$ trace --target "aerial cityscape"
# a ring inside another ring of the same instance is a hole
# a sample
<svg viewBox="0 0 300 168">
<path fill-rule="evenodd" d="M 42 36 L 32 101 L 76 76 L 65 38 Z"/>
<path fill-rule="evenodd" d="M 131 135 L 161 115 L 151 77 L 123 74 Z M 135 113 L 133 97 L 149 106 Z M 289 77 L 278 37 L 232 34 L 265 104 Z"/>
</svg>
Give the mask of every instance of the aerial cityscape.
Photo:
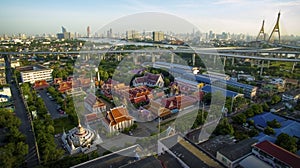
<svg viewBox="0 0 300 168">
<path fill-rule="evenodd" d="M 45 1 L 41 2 L 12 0 L 1 2 L 0 57 L 0 167 L 47 167 L 134 168 L 197 168 L 208 167 L 233 168 L 274 167 L 295 168 L 300 167 L 300 34 L 299 28 L 300 0 L 281 1 L 277 0 L 251 1 L 240 0 L 186 1 L 132 1 L 124 0 L 109 2 L 93 1 Z"/>
</svg>

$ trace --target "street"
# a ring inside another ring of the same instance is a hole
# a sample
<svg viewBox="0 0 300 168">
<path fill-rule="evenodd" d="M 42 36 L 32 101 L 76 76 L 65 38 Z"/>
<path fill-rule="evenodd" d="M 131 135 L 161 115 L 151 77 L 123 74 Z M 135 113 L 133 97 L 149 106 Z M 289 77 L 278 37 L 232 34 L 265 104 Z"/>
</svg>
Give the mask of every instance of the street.
<svg viewBox="0 0 300 168">
<path fill-rule="evenodd" d="M 17 86 L 16 82 L 14 82 L 10 84 L 11 91 L 15 106 L 15 112 L 16 116 L 20 118 L 21 122 L 21 125 L 19 129 L 26 137 L 26 144 L 27 142 L 29 148 L 29 152 L 25 159 L 25 163 L 26 161 L 28 167 L 33 167 L 39 164 L 38 159 L 37 152 L 36 154 L 35 139 L 32 131 L 31 124 L 31 119 L 26 110 L 23 99 Z M 11 81 L 12 79 L 12 74 L 9 60 L 8 60 L 6 56 L 6 62 L 7 74 L 6 72 L 7 81 Z"/>
</svg>

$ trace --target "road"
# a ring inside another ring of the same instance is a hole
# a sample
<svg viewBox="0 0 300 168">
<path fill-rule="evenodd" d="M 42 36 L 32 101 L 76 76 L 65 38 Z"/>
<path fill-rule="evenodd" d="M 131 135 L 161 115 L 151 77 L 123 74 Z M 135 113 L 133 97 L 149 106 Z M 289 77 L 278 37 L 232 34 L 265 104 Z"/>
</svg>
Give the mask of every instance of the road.
<svg viewBox="0 0 300 168">
<path fill-rule="evenodd" d="M 25 162 L 27 162 L 27 167 L 34 167 L 38 165 L 39 164 L 38 157 L 36 151 L 35 140 L 34 135 L 31 128 L 31 119 L 26 110 L 25 106 L 24 101 L 17 86 L 16 82 L 14 82 L 10 84 L 10 86 L 15 107 L 15 112 L 16 116 L 20 118 L 21 122 L 21 125 L 19 129 L 26 137 L 26 143 L 28 144 L 29 148 L 29 152 L 27 156 L 25 158 Z M 11 81 L 12 79 L 12 74 L 10 64 L 6 56 L 6 66 L 7 70 L 6 73 L 7 81 Z"/>
</svg>

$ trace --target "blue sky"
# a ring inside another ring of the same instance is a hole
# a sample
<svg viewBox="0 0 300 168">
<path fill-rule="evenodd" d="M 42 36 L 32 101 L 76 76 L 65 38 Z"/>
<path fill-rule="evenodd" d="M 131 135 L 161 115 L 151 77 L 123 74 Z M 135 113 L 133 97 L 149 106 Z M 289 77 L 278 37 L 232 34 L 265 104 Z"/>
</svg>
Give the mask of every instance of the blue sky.
<svg viewBox="0 0 300 168">
<path fill-rule="evenodd" d="M 118 0 L 114 1 L 102 0 L 67 0 L 63 1 L 59 0 L 44 0 L 40 1 L 36 0 L 4 0 L 0 2 L 0 19 L 1 23 L 0 30 L 0 34 L 24 33 L 33 34 L 49 33 L 54 34 L 61 31 L 61 26 L 66 27 L 68 31 L 74 32 L 85 33 L 87 25 L 91 27 L 92 32 L 115 20 L 125 16 L 142 12 L 160 12 L 174 15 L 188 21 L 196 26 L 202 31 L 208 32 L 210 30 L 219 33 L 224 32 L 241 33 L 253 35 L 257 34 L 260 28 L 263 19 L 265 19 L 265 31 L 269 33 L 274 25 L 279 10 L 281 10 L 281 17 L 280 26 L 282 34 L 291 34 L 300 35 L 300 0 L 289 0 L 285 1 L 273 0 L 203 0 L 204 1 L 196 0 L 172 0 L 167 1 L 159 0 Z M 187 33 L 193 30 L 186 30 Z"/>
</svg>

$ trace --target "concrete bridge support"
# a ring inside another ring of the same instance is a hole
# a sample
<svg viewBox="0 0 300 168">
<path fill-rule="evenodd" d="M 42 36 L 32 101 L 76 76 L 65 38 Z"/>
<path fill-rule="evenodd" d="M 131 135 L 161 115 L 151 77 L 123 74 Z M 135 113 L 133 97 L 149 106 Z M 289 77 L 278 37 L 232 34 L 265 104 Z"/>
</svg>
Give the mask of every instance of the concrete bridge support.
<svg viewBox="0 0 300 168">
<path fill-rule="evenodd" d="M 292 71 L 290 72 L 294 72 L 295 67 L 297 63 L 298 62 L 294 62 L 292 67 Z"/>
<path fill-rule="evenodd" d="M 264 61 L 263 59 L 261 63 L 260 76 L 262 76 L 263 72 L 264 65 Z"/>
<path fill-rule="evenodd" d="M 223 57 L 223 64 L 225 68 L 226 62 L 226 57 Z"/>
<path fill-rule="evenodd" d="M 174 61 L 174 53 L 172 53 L 171 56 L 171 62 L 173 65 Z"/>
<path fill-rule="evenodd" d="M 195 66 L 195 60 L 196 54 L 194 52 L 192 55 L 192 65 Z"/>
<path fill-rule="evenodd" d="M 137 64 L 138 62 L 138 57 L 134 55 L 133 56 L 133 60 L 134 64 Z"/>
<path fill-rule="evenodd" d="M 217 55 L 215 55 L 214 58 L 214 66 L 216 63 Z"/>
<path fill-rule="evenodd" d="M 234 57 L 232 57 L 232 63 L 231 63 L 233 67 L 234 64 L 234 60 L 235 62 Z"/>
<path fill-rule="evenodd" d="M 155 63 L 155 56 L 153 52 L 151 55 L 152 59 L 152 63 Z"/>
</svg>

